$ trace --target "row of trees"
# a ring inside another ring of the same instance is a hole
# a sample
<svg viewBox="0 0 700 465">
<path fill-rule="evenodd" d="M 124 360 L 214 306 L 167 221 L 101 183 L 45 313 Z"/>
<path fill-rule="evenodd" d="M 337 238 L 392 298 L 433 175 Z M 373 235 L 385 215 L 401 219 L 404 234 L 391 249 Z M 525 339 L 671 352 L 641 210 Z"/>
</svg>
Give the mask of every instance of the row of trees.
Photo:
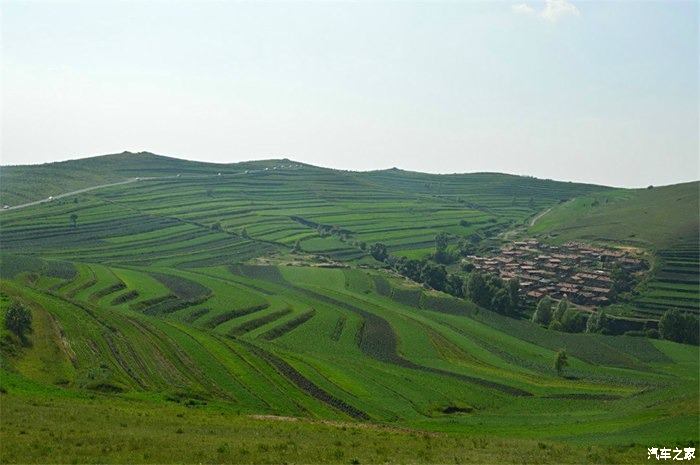
<svg viewBox="0 0 700 465">
<path fill-rule="evenodd" d="M 514 316 L 517 315 L 520 305 L 519 284 L 518 280 L 514 279 L 506 281 L 495 275 L 490 274 L 486 275 L 478 271 L 472 271 L 469 275 L 464 288 L 464 295 L 482 307 L 489 309 L 501 314 Z"/>
<path fill-rule="evenodd" d="M 472 271 L 466 280 L 458 274 L 448 272 L 442 264 L 437 264 L 425 259 L 420 260 L 391 256 L 385 244 L 381 243 L 375 243 L 369 246 L 368 251 L 376 260 L 384 262 L 402 276 L 430 287 L 457 297 L 467 297 L 479 305 L 505 315 L 516 315 L 520 306 L 519 284 L 517 280 L 505 281 L 498 277 L 490 274 L 486 275 L 477 271 Z M 447 245 L 449 238 L 442 233 L 436 236 L 436 256 L 443 256 L 448 253 Z"/>
<path fill-rule="evenodd" d="M 450 247 L 449 244 L 451 238 L 449 234 L 442 232 L 435 236 L 435 252 L 432 257 L 437 263 L 444 264 L 451 264 L 463 257 L 475 253 L 477 244 L 484 238 L 479 234 L 474 233 L 466 237 L 460 237 L 455 246 Z"/>
<path fill-rule="evenodd" d="M 576 310 L 564 299 L 556 303 L 550 298 L 546 296 L 540 300 L 532 317 L 532 321 L 554 330 L 569 332 L 580 332 L 610 334 L 615 334 L 613 322 L 603 309 L 587 317 L 584 313 Z M 700 338 L 700 322 L 697 316 L 687 313 L 682 313 L 676 309 L 670 309 L 664 313 L 659 322 L 658 331 L 652 326 L 646 325 L 644 330 L 629 331 L 625 333 L 656 338 L 660 337 L 675 342 L 698 345 Z"/>
</svg>

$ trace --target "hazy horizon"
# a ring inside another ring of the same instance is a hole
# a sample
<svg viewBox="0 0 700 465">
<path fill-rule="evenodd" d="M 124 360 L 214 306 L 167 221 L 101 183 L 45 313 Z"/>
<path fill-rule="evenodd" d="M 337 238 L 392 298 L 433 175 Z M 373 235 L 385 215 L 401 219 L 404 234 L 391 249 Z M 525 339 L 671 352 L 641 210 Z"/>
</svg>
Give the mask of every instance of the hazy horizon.
<svg viewBox="0 0 700 465">
<path fill-rule="evenodd" d="M 698 3 L 693 1 L 658 2 L 586 2 L 561 0 L 514 2 L 349 3 L 311 2 L 289 3 L 106 2 L 42 3 L 2 1 L 2 137 L 0 156 L 1 165 L 35 164 L 130 151 L 144 151 L 196 161 L 224 163 L 284 157 L 319 166 L 360 171 L 397 167 L 405 170 L 438 173 L 496 172 L 624 187 L 663 185 L 698 180 Z"/>
</svg>

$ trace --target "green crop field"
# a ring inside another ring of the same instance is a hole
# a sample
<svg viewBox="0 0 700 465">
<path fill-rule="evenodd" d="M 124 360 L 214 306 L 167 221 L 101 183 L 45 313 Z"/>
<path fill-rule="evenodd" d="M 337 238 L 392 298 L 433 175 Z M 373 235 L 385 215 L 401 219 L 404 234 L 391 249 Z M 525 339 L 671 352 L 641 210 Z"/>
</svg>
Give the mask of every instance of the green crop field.
<svg viewBox="0 0 700 465">
<path fill-rule="evenodd" d="M 362 244 L 384 243 L 392 255 L 423 259 L 433 252 L 437 233 L 448 232 L 451 245 L 474 234 L 490 242 L 515 230 L 555 240 L 582 239 L 639 247 L 654 257 L 654 268 L 635 304 L 636 311 L 656 318 L 669 307 L 698 311 L 697 183 L 636 191 L 491 173 L 435 175 L 402 171 L 344 172 L 280 160 L 224 165 L 188 162 L 147 154 L 124 154 L 35 167 L 0 168 L 2 204 L 15 205 L 74 190 L 136 178 L 141 180 L 91 190 L 0 213 L 0 316 L 4 317 L 14 300 L 31 310 L 32 330 L 24 342 L 2 327 L 0 346 L 0 462 L 7 463 L 638 463 L 647 461 L 647 447 L 697 447 L 700 437 L 698 421 L 700 357 L 696 346 L 648 338 L 551 331 L 524 319 L 507 317 L 402 278 L 372 257 Z M 559 350 L 566 349 L 569 364 L 560 375 L 553 364 Z M 668 212 L 667 222 L 659 222 L 659 211 Z M 531 219 L 548 210 L 532 227 Z"/>
</svg>

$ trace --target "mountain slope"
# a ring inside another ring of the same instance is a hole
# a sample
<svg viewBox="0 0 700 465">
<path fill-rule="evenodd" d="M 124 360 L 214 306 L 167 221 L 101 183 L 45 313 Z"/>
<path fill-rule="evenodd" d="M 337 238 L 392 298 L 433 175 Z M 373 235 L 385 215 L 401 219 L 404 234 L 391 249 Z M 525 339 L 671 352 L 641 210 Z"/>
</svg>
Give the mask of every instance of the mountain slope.
<svg viewBox="0 0 700 465">
<path fill-rule="evenodd" d="M 536 234 L 547 234 L 561 240 L 581 239 L 590 240 L 606 240 L 620 242 L 661 249 L 680 244 L 697 243 L 700 222 L 697 213 L 699 211 L 700 185 L 699 181 L 646 189 L 617 189 L 583 196 L 557 206 L 540 218 L 529 232 Z"/>
</svg>

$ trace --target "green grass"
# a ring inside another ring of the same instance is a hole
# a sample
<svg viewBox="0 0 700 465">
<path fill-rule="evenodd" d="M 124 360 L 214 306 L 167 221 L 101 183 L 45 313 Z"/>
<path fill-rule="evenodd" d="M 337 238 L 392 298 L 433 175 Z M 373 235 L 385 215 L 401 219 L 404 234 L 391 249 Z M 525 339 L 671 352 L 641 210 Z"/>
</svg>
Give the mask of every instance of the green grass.
<svg viewBox="0 0 700 465">
<path fill-rule="evenodd" d="M 559 241 L 582 239 L 597 241 L 610 241 L 653 248 L 659 250 L 671 248 L 680 244 L 694 244 L 693 249 L 697 252 L 698 215 L 690 213 L 698 211 L 699 205 L 700 187 L 697 181 L 683 184 L 646 189 L 605 191 L 601 193 L 580 197 L 557 206 L 540 218 L 529 232 L 536 234 L 547 234 L 555 237 Z"/>
</svg>

